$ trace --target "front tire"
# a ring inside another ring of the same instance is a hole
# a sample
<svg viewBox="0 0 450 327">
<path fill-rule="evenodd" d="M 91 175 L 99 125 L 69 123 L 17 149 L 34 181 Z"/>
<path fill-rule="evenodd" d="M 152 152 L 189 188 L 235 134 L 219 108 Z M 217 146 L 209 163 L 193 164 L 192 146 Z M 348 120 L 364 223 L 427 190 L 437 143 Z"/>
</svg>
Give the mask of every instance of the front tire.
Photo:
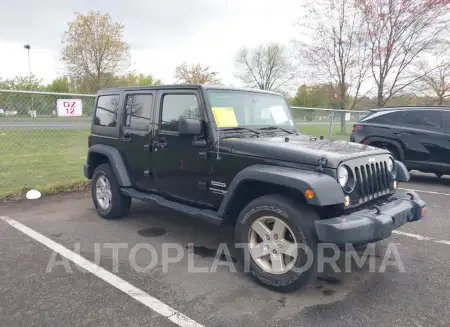
<svg viewBox="0 0 450 327">
<path fill-rule="evenodd" d="M 94 205 L 99 215 L 106 219 L 117 219 L 122 218 L 128 214 L 131 204 L 131 198 L 123 195 L 120 190 L 120 187 L 109 164 L 100 164 L 94 171 L 91 184 L 91 192 Z"/>
<path fill-rule="evenodd" d="M 317 275 L 317 241 L 314 230 L 313 221 L 319 218 L 316 212 L 306 205 L 300 205 L 289 199 L 286 199 L 279 195 L 267 195 L 256 199 L 249 203 L 240 213 L 235 226 L 235 242 L 241 245 L 237 247 L 238 257 L 252 277 L 259 283 L 270 289 L 280 292 L 291 292 L 305 287 Z"/>
</svg>

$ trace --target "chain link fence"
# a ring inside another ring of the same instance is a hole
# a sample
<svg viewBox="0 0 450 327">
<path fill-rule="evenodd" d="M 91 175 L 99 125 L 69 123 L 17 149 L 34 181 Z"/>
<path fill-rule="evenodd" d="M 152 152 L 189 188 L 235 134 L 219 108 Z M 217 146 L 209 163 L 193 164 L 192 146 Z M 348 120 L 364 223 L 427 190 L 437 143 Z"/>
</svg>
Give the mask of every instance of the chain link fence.
<svg viewBox="0 0 450 327">
<path fill-rule="evenodd" d="M 31 189 L 37 189 L 42 192 L 50 192 L 76 184 L 86 182 L 82 173 L 82 165 L 86 159 L 87 141 L 90 130 L 91 114 L 94 107 L 95 95 L 89 94 L 76 94 L 7 90 L 0 90 L 0 200 L 8 196 L 21 195 L 25 191 Z M 365 116 L 369 112 L 352 111 L 348 112 L 330 109 L 297 107 L 291 107 L 292 114 L 300 132 L 304 134 L 328 138 L 348 140 L 353 124 Z M 61 99 L 80 99 L 82 106 L 82 116 L 70 117 L 58 115 L 57 101 Z"/>
<path fill-rule="evenodd" d="M 95 99 L 95 95 L 54 93 L 23 91 L 0 90 L 0 200 L 8 196 L 21 195 L 25 190 L 36 189 L 42 192 L 49 192 L 83 182 L 82 165 L 86 157 L 87 140 L 90 130 L 90 118 Z M 79 117 L 64 117 L 58 115 L 57 104 L 57 99 L 81 99 L 83 115 Z"/>
<path fill-rule="evenodd" d="M 303 134 L 315 136 L 323 136 L 324 138 L 331 139 L 348 140 L 354 124 L 370 113 L 367 111 L 349 111 L 334 109 L 299 107 L 291 106 L 291 112 L 293 117 L 299 131 Z"/>
</svg>

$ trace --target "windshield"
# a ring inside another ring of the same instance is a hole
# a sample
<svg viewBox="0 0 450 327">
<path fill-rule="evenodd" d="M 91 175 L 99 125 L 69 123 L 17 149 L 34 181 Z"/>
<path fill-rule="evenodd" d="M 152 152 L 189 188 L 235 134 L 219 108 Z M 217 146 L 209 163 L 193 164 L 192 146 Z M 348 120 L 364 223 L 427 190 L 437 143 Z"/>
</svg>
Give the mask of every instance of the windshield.
<svg viewBox="0 0 450 327">
<path fill-rule="evenodd" d="M 242 126 L 256 126 L 260 127 L 269 126 L 274 126 L 291 130 L 294 128 L 294 123 L 288 106 L 285 100 L 282 96 L 271 94 L 248 91 L 222 90 L 207 90 L 207 94 L 218 128 L 230 128 Z"/>
</svg>

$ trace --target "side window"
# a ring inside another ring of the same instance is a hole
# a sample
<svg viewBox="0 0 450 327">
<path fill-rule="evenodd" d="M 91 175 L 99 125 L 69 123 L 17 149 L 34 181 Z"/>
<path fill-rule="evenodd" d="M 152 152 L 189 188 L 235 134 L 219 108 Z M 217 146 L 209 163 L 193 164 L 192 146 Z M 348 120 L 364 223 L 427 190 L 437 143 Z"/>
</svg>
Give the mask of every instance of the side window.
<svg viewBox="0 0 450 327">
<path fill-rule="evenodd" d="M 443 127 L 448 130 L 450 130 L 450 111 L 446 110 L 444 111 L 442 111 L 443 117 L 443 123 L 444 121 Z"/>
<path fill-rule="evenodd" d="M 131 94 L 127 96 L 126 100 L 125 121 L 124 126 L 132 128 L 142 130 L 149 130 L 150 126 L 150 121 L 152 106 L 152 102 L 153 98 L 152 94 Z"/>
<path fill-rule="evenodd" d="M 97 102 L 95 112 L 94 125 L 110 127 L 115 127 L 117 122 L 117 114 L 119 106 L 120 96 L 118 95 L 107 95 L 103 96 L 99 96 Z"/>
<path fill-rule="evenodd" d="M 199 108 L 197 96 L 193 94 L 166 94 L 163 98 L 160 125 L 161 130 L 172 131 L 178 131 L 178 122 L 180 118 L 194 118 L 199 119 L 201 118 Z"/>
<path fill-rule="evenodd" d="M 404 114 L 404 112 L 396 111 L 397 112 L 392 112 L 386 115 L 385 119 L 390 122 L 399 123 L 403 122 Z"/>
<path fill-rule="evenodd" d="M 405 124 L 419 126 L 427 127 L 440 128 L 441 126 L 441 115 L 440 111 L 434 110 L 414 110 L 416 111 L 411 111 L 406 114 L 405 119 Z"/>
</svg>

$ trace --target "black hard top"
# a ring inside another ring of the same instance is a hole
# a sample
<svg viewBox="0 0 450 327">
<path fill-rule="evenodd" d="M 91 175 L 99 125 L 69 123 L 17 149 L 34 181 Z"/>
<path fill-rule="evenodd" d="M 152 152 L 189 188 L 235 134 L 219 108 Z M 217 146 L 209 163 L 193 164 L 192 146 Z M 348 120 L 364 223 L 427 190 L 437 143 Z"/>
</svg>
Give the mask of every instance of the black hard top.
<svg viewBox="0 0 450 327">
<path fill-rule="evenodd" d="M 271 94 L 278 95 L 282 96 L 282 94 L 276 92 L 258 89 L 259 88 L 249 88 L 235 87 L 219 85 L 191 84 L 168 84 L 166 85 L 150 85 L 134 86 L 130 86 L 107 88 L 100 89 L 96 92 L 102 94 L 106 93 L 110 93 L 120 91 L 132 91 L 157 90 L 162 89 L 166 90 L 181 89 L 190 89 L 207 90 L 211 89 L 220 90 L 249 91 L 254 92 Z"/>
<path fill-rule="evenodd" d="M 391 107 L 387 107 L 379 108 L 369 109 L 369 111 L 379 112 L 380 111 L 384 111 L 403 110 L 416 110 L 431 109 L 446 110 L 450 110 L 450 107 L 448 106 L 433 106 L 424 105 L 420 106 L 402 106 L 394 107 L 396 106 Z"/>
</svg>

